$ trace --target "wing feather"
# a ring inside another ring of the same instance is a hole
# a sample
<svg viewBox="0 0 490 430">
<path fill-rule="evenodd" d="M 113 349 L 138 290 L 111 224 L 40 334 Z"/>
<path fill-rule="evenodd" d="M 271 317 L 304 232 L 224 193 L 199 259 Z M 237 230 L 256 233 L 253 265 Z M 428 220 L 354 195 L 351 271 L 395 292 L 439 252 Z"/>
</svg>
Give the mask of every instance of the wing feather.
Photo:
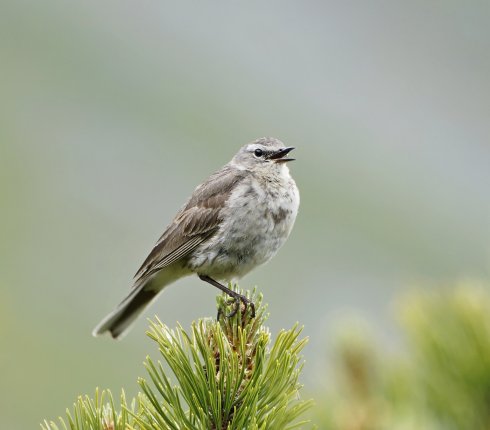
<svg viewBox="0 0 490 430">
<path fill-rule="evenodd" d="M 248 172 L 226 165 L 223 169 L 213 174 L 202 184 L 197 187 L 190 198 L 184 206 L 177 214 L 172 222 L 166 229 L 134 277 L 139 281 L 143 278 L 147 277 L 186 256 L 199 246 L 202 242 L 210 237 L 220 228 L 222 210 L 236 184 L 243 180 Z"/>
</svg>

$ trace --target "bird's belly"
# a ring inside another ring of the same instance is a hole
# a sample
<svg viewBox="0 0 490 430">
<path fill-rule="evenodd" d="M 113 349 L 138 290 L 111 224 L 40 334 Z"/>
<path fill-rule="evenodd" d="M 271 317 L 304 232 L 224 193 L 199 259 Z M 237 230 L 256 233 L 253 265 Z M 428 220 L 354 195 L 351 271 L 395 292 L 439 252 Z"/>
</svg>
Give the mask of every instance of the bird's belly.
<svg viewBox="0 0 490 430">
<path fill-rule="evenodd" d="M 263 214 L 252 220 L 244 219 L 238 220 L 230 225 L 219 245 L 214 259 L 212 264 L 225 271 L 238 278 L 246 274 L 255 267 L 268 261 L 277 251 L 284 242 L 287 236 L 279 234 L 279 231 L 274 226 L 269 217 Z"/>
<path fill-rule="evenodd" d="M 193 259 L 194 270 L 215 278 L 228 280 L 242 277 L 255 267 L 268 261 L 285 242 L 292 228 L 297 212 L 297 204 L 294 199 L 274 198 L 257 195 L 255 199 L 236 199 L 235 204 L 229 207 L 219 230 L 195 255 Z"/>
</svg>

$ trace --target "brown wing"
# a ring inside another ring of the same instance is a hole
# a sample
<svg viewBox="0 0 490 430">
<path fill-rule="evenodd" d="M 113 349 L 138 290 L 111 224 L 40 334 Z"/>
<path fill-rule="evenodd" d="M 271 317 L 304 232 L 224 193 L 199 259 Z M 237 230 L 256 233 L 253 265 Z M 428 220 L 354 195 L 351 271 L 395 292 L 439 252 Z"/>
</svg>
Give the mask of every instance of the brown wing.
<svg viewBox="0 0 490 430">
<path fill-rule="evenodd" d="M 226 165 L 223 169 L 213 174 L 202 184 L 197 187 L 188 201 L 178 213 L 172 222 L 165 231 L 138 271 L 135 276 L 139 280 L 150 275 L 187 255 L 205 240 L 211 236 L 218 230 L 221 220 L 221 211 L 235 186 L 246 176 L 247 172 Z"/>
</svg>

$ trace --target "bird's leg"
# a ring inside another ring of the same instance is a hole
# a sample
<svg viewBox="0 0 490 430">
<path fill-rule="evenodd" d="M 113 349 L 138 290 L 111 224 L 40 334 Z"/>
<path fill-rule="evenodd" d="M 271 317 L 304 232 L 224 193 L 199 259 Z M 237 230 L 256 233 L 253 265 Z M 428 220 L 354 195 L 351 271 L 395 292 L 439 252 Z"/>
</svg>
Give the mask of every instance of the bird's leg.
<svg viewBox="0 0 490 430">
<path fill-rule="evenodd" d="M 230 289 L 216 281 L 210 277 L 206 275 L 198 275 L 200 279 L 214 286 L 227 294 L 231 297 L 236 301 L 236 307 L 231 313 L 226 316 L 231 317 L 237 313 L 239 306 L 240 300 L 245 306 L 245 310 L 249 305 L 252 311 L 251 315 L 253 319 L 255 316 L 255 306 L 253 302 L 246 297 Z M 218 317 L 221 315 L 218 313 Z"/>
<path fill-rule="evenodd" d="M 240 305 L 240 301 L 244 299 L 245 309 L 249 301 L 243 296 L 235 292 L 216 281 L 208 276 L 204 275 L 198 275 L 200 279 L 205 281 L 218 288 L 227 294 L 231 297 L 226 303 L 226 305 L 230 305 L 231 303 L 235 302 L 235 306 L 233 310 L 229 313 L 224 315 L 228 318 L 232 318 L 238 311 Z M 223 311 L 219 307 L 217 315 L 218 322 Z M 253 317 L 255 313 L 253 307 Z"/>
</svg>

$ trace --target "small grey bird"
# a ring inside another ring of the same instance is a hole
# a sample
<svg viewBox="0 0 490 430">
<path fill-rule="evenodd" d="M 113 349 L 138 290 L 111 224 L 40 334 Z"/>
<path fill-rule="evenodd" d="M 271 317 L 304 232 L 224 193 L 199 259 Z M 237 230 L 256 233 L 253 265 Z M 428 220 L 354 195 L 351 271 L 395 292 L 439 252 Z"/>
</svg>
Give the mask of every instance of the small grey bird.
<svg viewBox="0 0 490 430">
<path fill-rule="evenodd" d="M 182 277 L 195 273 L 203 280 L 225 292 L 235 300 L 235 313 L 241 303 L 249 306 L 254 317 L 254 304 L 244 296 L 231 290 L 216 280 L 228 281 L 242 277 L 255 267 L 268 261 L 284 243 L 291 232 L 299 208 L 299 192 L 286 164 L 294 159 L 287 156 L 294 148 L 285 146 L 279 139 L 264 137 L 242 147 L 231 161 L 196 188 L 190 198 L 164 232 L 136 274 L 134 284 L 129 294 L 93 331 L 94 337 L 109 331 L 113 338 L 120 338 L 140 313 L 161 291 L 164 287 Z"/>
</svg>

